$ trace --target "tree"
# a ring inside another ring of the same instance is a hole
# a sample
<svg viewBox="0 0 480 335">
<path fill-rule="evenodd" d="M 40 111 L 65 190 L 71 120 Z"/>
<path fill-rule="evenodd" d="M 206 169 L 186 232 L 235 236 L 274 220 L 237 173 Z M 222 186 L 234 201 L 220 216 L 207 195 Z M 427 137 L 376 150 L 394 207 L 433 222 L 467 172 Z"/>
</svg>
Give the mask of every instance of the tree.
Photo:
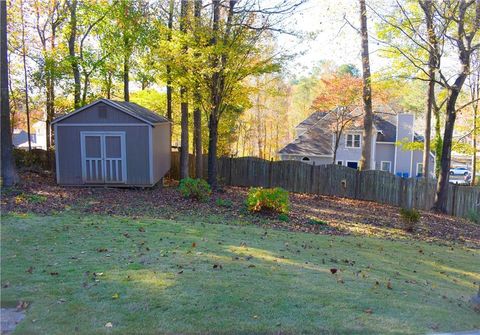
<svg viewBox="0 0 480 335">
<path fill-rule="evenodd" d="M 6 1 L 0 1 L 0 85 L 1 99 L 0 103 L 1 113 L 1 168 L 2 186 L 8 187 L 16 184 L 17 178 L 12 150 L 13 149 L 10 125 L 9 87 L 8 80 L 8 64 L 7 23 L 7 12 Z"/>
<path fill-rule="evenodd" d="M 433 208 L 442 212 L 446 212 L 447 208 L 449 176 L 451 157 L 453 133 L 457 113 L 456 103 L 466 79 L 470 71 L 471 56 L 474 51 L 480 47 L 480 44 L 474 44 L 474 39 L 480 27 L 480 1 L 470 1 L 460 0 L 459 2 L 449 3 L 443 8 L 436 8 L 438 15 L 445 22 L 446 26 L 453 26 L 452 28 L 456 34 L 447 33 L 446 36 L 453 44 L 457 48 L 461 69 L 454 79 L 453 84 L 439 71 L 442 84 L 448 92 L 446 103 L 446 118 L 444 130 L 442 153 L 440 164 L 440 173 L 437 185 L 436 199 Z M 467 21 L 472 19 L 472 23 Z"/>
<path fill-rule="evenodd" d="M 186 86 L 182 85 L 180 88 L 181 112 L 181 140 L 180 163 L 180 179 L 189 178 L 189 144 L 188 101 L 188 91 Z M 184 34 L 186 34 L 187 17 L 188 5 L 188 0 L 182 0 L 181 4 L 180 25 L 180 31 Z M 187 52 L 187 47 L 185 44 L 182 51 Z M 184 67 L 184 71 L 186 72 L 186 68 Z"/>
<path fill-rule="evenodd" d="M 371 84 L 370 63 L 369 59 L 368 36 L 366 9 L 365 0 L 359 0 L 360 8 L 360 20 L 361 46 L 362 64 L 363 94 L 362 93 L 364 111 L 363 122 L 363 130 L 362 153 L 360 163 L 360 170 L 368 170 L 372 169 L 372 147 L 373 125 L 372 95 Z"/>
<path fill-rule="evenodd" d="M 423 172 L 422 174 L 425 179 L 429 179 L 430 175 L 431 129 L 432 109 L 434 108 L 435 100 L 435 81 L 436 71 L 438 67 L 438 62 L 437 55 L 439 55 L 437 38 L 433 20 L 434 20 L 433 5 L 432 1 L 428 0 L 423 1 L 419 0 L 419 4 L 424 13 L 426 25 L 426 30 L 428 45 L 428 84 L 427 105 L 425 119 L 425 130 L 423 154 Z"/>
<path fill-rule="evenodd" d="M 25 38 L 25 26 L 24 5 L 23 0 L 20 0 L 20 9 L 22 37 L 21 39 L 22 43 L 22 57 L 24 74 L 25 104 L 27 123 L 28 148 L 28 150 L 31 151 L 31 139 L 30 118 L 30 114 L 29 91 L 28 82 L 27 63 L 26 59 L 27 55 L 27 49 Z"/>
<path fill-rule="evenodd" d="M 202 101 L 200 83 L 196 83 L 193 96 L 194 100 L 194 112 L 193 110 L 194 124 L 193 128 L 194 130 L 194 138 L 195 160 L 195 168 L 196 178 L 203 178 L 203 155 L 202 132 L 202 126 L 201 107 Z M 202 0 L 195 0 L 194 11 L 194 15 L 195 23 L 194 27 L 195 31 L 195 38 L 196 46 L 200 48 L 200 36 L 201 18 Z M 196 53 L 195 57 L 200 57 L 200 53 Z"/>
</svg>

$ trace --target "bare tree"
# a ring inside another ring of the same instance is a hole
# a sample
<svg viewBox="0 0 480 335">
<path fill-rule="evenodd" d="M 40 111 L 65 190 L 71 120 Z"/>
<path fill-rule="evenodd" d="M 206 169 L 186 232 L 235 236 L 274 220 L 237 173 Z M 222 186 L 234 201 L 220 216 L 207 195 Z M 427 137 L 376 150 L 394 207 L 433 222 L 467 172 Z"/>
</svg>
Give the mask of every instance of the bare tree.
<svg viewBox="0 0 480 335">
<path fill-rule="evenodd" d="M 453 25 L 456 32 L 455 36 L 447 33 L 445 36 L 457 47 L 461 69 L 452 84 L 439 70 L 439 74 L 443 85 L 448 91 L 448 97 L 446 103 L 446 118 L 444 130 L 442 153 L 440 164 L 440 172 L 437 185 L 436 200 L 435 198 L 434 209 L 442 212 L 446 212 L 447 207 L 449 176 L 453 134 L 457 114 L 456 103 L 459 95 L 470 71 L 471 56 L 474 51 L 480 47 L 480 44 L 473 44 L 474 38 L 480 27 L 480 1 L 469 1 L 461 0 L 450 2 L 444 7 L 435 7 L 439 17 L 445 21 L 448 25 Z M 473 22 L 467 23 L 471 12 L 473 12 Z"/>
<path fill-rule="evenodd" d="M 426 24 L 426 29 L 428 45 L 428 75 L 429 79 L 428 84 L 427 102 L 425 120 L 425 133 L 424 140 L 423 163 L 423 177 L 427 180 L 430 176 L 430 162 L 431 140 L 431 129 L 432 109 L 434 108 L 435 100 L 435 74 L 438 67 L 438 62 L 437 58 L 438 52 L 438 44 L 435 31 L 434 22 L 433 4 L 431 0 L 419 0 L 419 4 L 422 9 L 423 10 Z"/>
<path fill-rule="evenodd" d="M 352 126 L 355 122 L 361 118 L 362 114 L 357 108 L 353 108 L 346 106 L 339 106 L 328 112 L 325 118 L 330 118 L 333 122 L 330 123 L 331 130 L 334 134 L 333 149 L 333 159 L 332 164 L 336 164 L 337 153 L 341 138 L 345 130 Z"/>
<path fill-rule="evenodd" d="M 10 125 L 9 87 L 8 84 L 8 64 L 7 25 L 7 12 L 6 1 L 0 1 L 0 92 L 1 102 L 0 100 L 1 116 L 1 168 L 2 186 L 10 187 L 16 183 L 17 178 L 12 150 L 13 150 L 12 139 Z"/>
<path fill-rule="evenodd" d="M 360 164 L 360 170 L 368 170 L 372 169 L 372 146 L 373 124 L 372 96 L 371 83 L 370 63 L 369 59 L 368 36 L 366 9 L 365 0 L 359 0 L 360 8 L 360 20 L 361 46 L 362 66 L 363 74 L 362 72 L 363 84 L 363 96 L 362 94 L 364 111 L 363 126 L 363 137 L 362 154 Z"/>
</svg>

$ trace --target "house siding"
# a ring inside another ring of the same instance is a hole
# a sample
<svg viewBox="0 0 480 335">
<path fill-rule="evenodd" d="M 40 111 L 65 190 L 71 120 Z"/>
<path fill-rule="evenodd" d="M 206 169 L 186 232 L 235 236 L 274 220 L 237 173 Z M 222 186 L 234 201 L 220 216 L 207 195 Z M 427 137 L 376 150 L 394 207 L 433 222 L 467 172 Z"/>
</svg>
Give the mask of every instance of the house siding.
<svg viewBox="0 0 480 335">
<path fill-rule="evenodd" d="M 145 185 L 150 185 L 149 170 L 149 140 L 147 127 L 140 124 L 139 126 L 104 126 L 100 127 L 96 126 L 58 126 L 56 137 L 58 161 L 57 177 L 60 184 L 67 185 L 83 185 L 82 174 L 81 149 L 81 138 L 80 133 L 83 131 L 125 131 L 126 150 L 127 184 L 140 186 Z"/>
<path fill-rule="evenodd" d="M 395 161 L 395 145 L 391 144 L 383 143 L 376 143 L 375 154 L 375 169 L 380 170 L 381 170 L 381 162 L 383 161 L 387 161 L 391 162 L 391 169 L 389 172 L 393 173 Z"/>
</svg>

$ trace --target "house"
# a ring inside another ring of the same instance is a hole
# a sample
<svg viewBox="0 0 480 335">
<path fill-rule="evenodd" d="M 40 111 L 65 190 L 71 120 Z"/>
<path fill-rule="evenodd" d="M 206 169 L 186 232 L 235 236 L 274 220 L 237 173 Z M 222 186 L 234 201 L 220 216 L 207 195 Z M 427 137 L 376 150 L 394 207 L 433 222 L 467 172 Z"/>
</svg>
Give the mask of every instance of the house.
<svg viewBox="0 0 480 335">
<path fill-rule="evenodd" d="M 374 130 L 372 146 L 372 165 L 378 170 L 382 170 L 406 177 L 421 176 L 423 168 L 423 150 L 405 150 L 396 142 L 423 142 L 423 137 L 414 132 L 414 115 L 406 113 L 397 114 L 386 108 L 375 109 L 374 122 Z M 295 129 L 297 137 L 278 152 L 280 160 L 299 160 L 309 164 L 322 165 L 333 163 L 335 136 L 332 127 L 332 123 L 336 122 L 331 113 L 326 111 L 317 111 L 304 120 Z M 362 149 L 362 126 L 352 122 L 343 132 L 339 141 L 335 164 L 341 165 L 353 168 L 358 168 Z M 434 175 L 435 156 L 430 152 L 430 174 Z"/>
<path fill-rule="evenodd" d="M 57 183 L 63 185 L 98 185 L 121 186 L 135 186 L 146 187 L 154 185 L 163 178 L 170 168 L 171 157 L 170 148 L 171 121 L 149 110 L 134 103 L 101 99 L 56 119 L 52 123 L 55 136 L 56 171 Z"/>
<path fill-rule="evenodd" d="M 46 150 L 46 127 L 44 121 L 39 121 L 32 124 L 32 131 L 30 135 L 31 149 L 41 149 Z M 12 140 L 14 147 L 21 149 L 28 149 L 28 134 L 26 130 L 20 129 L 13 129 Z"/>
</svg>

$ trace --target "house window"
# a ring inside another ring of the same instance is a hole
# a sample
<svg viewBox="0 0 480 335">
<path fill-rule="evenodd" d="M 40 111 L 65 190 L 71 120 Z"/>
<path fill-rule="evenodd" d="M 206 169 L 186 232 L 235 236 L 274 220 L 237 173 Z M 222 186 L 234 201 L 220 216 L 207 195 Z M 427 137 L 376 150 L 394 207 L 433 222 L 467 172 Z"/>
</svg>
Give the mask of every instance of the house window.
<svg viewBox="0 0 480 335">
<path fill-rule="evenodd" d="M 346 161 L 346 163 L 347 167 L 355 169 L 358 169 L 358 161 Z"/>
<path fill-rule="evenodd" d="M 338 165 L 342 166 L 343 165 L 343 161 L 341 160 L 337 160 L 336 164 L 337 162 L 337 166 Z"/>
<path fill-rule="evenodd" d="M 381 170 L 384 171 L 391 172 L 391 162 L 389 161 L 381 161 Z"/>
<path fill-rule="evenodd" d="M 303 156 L 302 161 L 310 161 L 310 158 L 306 157 L 304 157 Z"/>
<path fill-rule="evenodd" d="M 417 177 L 421 177 L 423 174 L 423 163 L 417 163 L 417 167 L 416 174 Z"/>
<path fill-rule="evenodd" d="M 346 147 L 349 148 L 360 148 L 361 144 L 361 135 L 359 134 L 347 134 L 346 139 Z"/>
</svg>

